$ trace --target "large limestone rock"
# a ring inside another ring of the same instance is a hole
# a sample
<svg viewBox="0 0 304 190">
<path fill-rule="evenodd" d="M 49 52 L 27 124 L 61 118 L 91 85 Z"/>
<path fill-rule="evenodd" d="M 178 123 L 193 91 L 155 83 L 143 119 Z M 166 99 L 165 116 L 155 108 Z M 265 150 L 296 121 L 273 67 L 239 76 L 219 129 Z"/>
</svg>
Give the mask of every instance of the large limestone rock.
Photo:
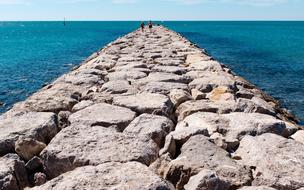
<svg viewBox="0 0 304 190">
<path fill-rule="evenodd" d="M 181 90 L 188 90 L 188 86 L 187 84 L 171 82 L 151 82 L 147 84 L 142 88 L 143 90 L 144 91 L 152 93 L 156 93 L 165 94 L 165 95 L 171 93 L 169 92 L 176 89 Z"/>
<path fill-rule="evenodd" d="M 290 139 L 286 139 L 280 136 L 274 134 L 268 133 L 255 137 L 251 136 L 245 136 L 240 143 L 240 145 L 235 154 L 241 159 L 240 162 L 249 166 L 255 168 L 255 175 L 252 184 L 256 186 L 263 185 L 269 186 L 273 187 L 277 189 L 292 190 L 298 189 L 304 186 L 303 176 L 304 172 L 304 145 L 295 141 Z"/>
<path fill-rule="evenodd" d="M 139 84 L 145 84 L 149 82 L 171 82 L 182 83 L 186 83 L 190 82 L 190 81 L 189 77 L 178 75 L 170 73 L 160 72 L 152 72 L 154 73 L 150 73 L 149 76 L 138 81 Z"/>
<path fill-rule="evenodd" d="M 124 133 L 134 133 L 140 135 L 146 135 L 150 137 L 152 139 L 160 146 L 164 145 L 164 140 L 167 134 L 174 129 L 174 125 L 172 121 L 166 117 L 148 114 L 143 114 L 138 117 L 134 119 L 124 131 Z"/>
<path fill-rule="evenodd" d="M 141 71 L 133 70 L 131 71 L 118 71 L 110 73 L 107 76 L 108 80 L 130 80 L 139 79 L 143 78 L 147 76 L 147 74 Z"/>
<path fill-rule="evenodd" d="M 173 89 L 175 90 L 171 90 L 169 95 L 170 99 L 174 105 L 176 107 L 177 107 L 182 103 L 184 102 L 192 99 L 191 95 L 186 91 L 181 89 Z"/>
<path fill-rule="evenodd" d="M 109 104 L 103 103 L 98 103 L 100 104 L 95 104 L 77 112 L 73 114 L 69 117 L 69 120 L 71 124 L 83 124 L 89 126 L 93 126 L 98 125 L 106 127 L 115 126 L 116 126 L 118 130 L 122 131 L 136 116 L 136 113 L 127 108 L 115 106 Z"/>
<path fill-rule="evenodd" d="M 99 190 L 111 189 L 115 189 L 150 190 L 172 190 L 174 189 L 172 185 L 166 181 L 162 179 L 155 174 L 146 166 L 137 162 L 131 162 L 123 163 L 111 162 L 109 163 L 101 164 L 97 166 L 87 166 L 78 168 L 70 172 L 64 174 L 54 179 L 39 187 L 33 188 L 33 190 L 45 190 L 54 189 L 61 190 L 90 189 Z"/>
<path fill-rule="evenodd" d="M 0 158 L 0 189 L 7 190 L 15 190 L 22 189 L 28 185 L 28 182 L 27 175 L 24 162 L 15 154 L 8 154 Z"/>
<path fill-rule="evenodd" d="M 39 155 L 39 154 L 46 146 L 46 144 L 30 138 L 20 138 L 15 144 L 15 149 L 16 153 L 20 156 L 25 160 L 27 160 L 27 161 L 31 159 L 35 156 Z"/>
<path fill-rule="evenodd" d="M 291 138 L 303 144 L 304 144 L 304 130 L 300 130 L 298 131 L 294 134 L 291 136 Z"/>
<path fill-rule="evenodd" d="M 180 121 L 184 119 L 186 117 L 194 113 L 199 112 L 203 112 L 222 113 L 229 113 L 234 111 L 237 109 L 235 103 L 229 102 L 213 102 L 209 100 L 200 100 L 196 101 L 188 101 L 183 103 L 179 106 L 177 107 L 176 114 L 178 116 L 178 120 Z"/>
<path fill-rule="evenodd" d="M 157 157 L 159 149 L 153 140 L 147 137 L 128 133 L 123 133 L 115 132 L 113 129 L 105 128 L 101 126 L 84 126 L 79 125 L 75 126 L 70 126 L 64 129 L 59 133 L 56 136 L 46 148 L 42 151 L 41 156 L 44 160 L 45 163 L 46 173 L 51 179 L 65 172 L 70 171 L 77 167 L 87 165 L 96 165 L 112 161 L 115 162 L 120 162 L 137 161 L 147 165 L 154 161 Z"/>
<path fill-rule="evenodd" d="M 116 105 L 130 108 L 131 110 L 135 111 L 140 114 L 145 113 L 150 113 L 150 114 L 154 113 L 158 113 L 168 115 L 172 113 L 173 106 L 172 103 L 168 97 L 164 95 L 159 94 L 147 93 L 143 93 L 139 94 L 126 96 L 122 96 L 114 97 L 113 100 L 113 104 Z"/>
<path fill-rule="evenodd" d="M 240 190 L 277 190 L 275 188 L 264 186 L 246 186 L 239 189 Z M 299 188 L 298 190 L 300 190 Z"/>
<path fill-rule="evenodd" d="M 185 67 L 173 66 L 165 66 L 157 65 L 153 67 L 152 70 L 154 72 L 164 72 L 178 74 L 180 75 L 186 73 L 186 71 L 187 71 Z"/>
<path fill-rule="evenodd" d="M 218 145 L 230 150 L 236 148 L 238 145 L 240 140 L 246 135 L 260 135 L 264 133 L 273 133 L 284 136 L 288 137 L 292 132 L 285 122 L 279 120 L 272 116 L 263 114 L 255 113 L 250 113 L 236 112 L 222 115 L 214 113 L 202 112 L 197 112 L 187 117 L 182 121 L 178 123 L 176 127 L 176 131 L 172 132 L 172 135 L 176 136 L 179 131 L 188 131 L 183 133 L 191 135 L 197 134 L 206 129 L 213 140 L 214 139 Z"/>
<path fill-rule="evenodd" d="M 13 116 L 14 117 L 10 117 L 0 116 L 0 131 L 1 129 L 0 138 L 0 156 L 1 156 L 7 153 L 11 153 L 15 151 L 15 143 L 19 138 L 24 137 L 28 137 L 44 143 L 48 143 L 57 133 L 58 130 L 57 125 L 57 119 L 54 113 L 43 113 L 31 112 L 25 114 Z"/>
<path fill-rule="evenodd" d="M 219 62 L 212 60 L 206 60 L 208 61 L 203 61 L 191 63 L 189 66 L 191 70 L 206 71 L 223 71 L 222 67 Z"/>
<path fill-rule="evenodd" d="M 219 73 L 214 73 L 206 72 L 203 77 L 195 79 L 190 83 L 189 82 L 189 87 L 192 89 L 197 89 L 203 92 L 209 92 L 213 90 L 215 88 L 220 86 L 224 86 L 234 91 L 236 88 L 236 82 L 228 75 L 223 72 Z"/>
<path fill-rule="evenodd" d="M 129 82 L 125 80 L 113 80 L 104 84 L 101 89 L 102 92 L 113 94 L 120 94 L 129 92 L 130 93 L 135 93 L 136 91 L 136 89 L 135 88 L 131 86 Z"/>
<path fill-rule="evenodd" d="M 189 181 L 185 186 L 185 190 L 227 190 L 229 187 L 229 185 L 227 184 L 219 178 L 215 172 L 211 170 L 202 170 L 196 175 L 191 177 Z"/>
<path fill-rule="evenodd" d="M 177 189 L 182 189 L 184 185 L 188 182 L 190 177 L 195 175 L 204 169 L 208 169 L 214 171 L 222 181 L 224 181 L 230 187 L 237 187 L 249 184 L 251 180 L 251 176 L 250 169 L 240 165 L 230 158 L 228 152 L 218 147 L 214 144 L 209 141 L 208 138 L 203 135 L 195 135 L 189 139 L 186 143 L 182 145 L 181 154 L 174 160 L 170 162 L 164 173 L 164 177 L 175 185 Z"/>
</svg>

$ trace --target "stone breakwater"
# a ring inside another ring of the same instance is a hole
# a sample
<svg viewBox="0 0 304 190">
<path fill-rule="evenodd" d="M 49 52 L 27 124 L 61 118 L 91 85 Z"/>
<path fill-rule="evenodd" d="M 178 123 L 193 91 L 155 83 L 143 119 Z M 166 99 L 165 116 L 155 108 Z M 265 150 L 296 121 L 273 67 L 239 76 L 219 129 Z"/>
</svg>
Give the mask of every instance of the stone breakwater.
<svg viewBox="0 0 304 190">
<path fill-rule="evenodd" d="M 279 106 L 278 102 L 212 58 L 207 53 L 176 33 L 160 26 L 144 33 L 138 30 L 116 40 L 92 56 L 77 68 L 46 86 L 23 102 L 15 104 L 13 108 L 0 117 L 0 189 L 35 189 L 39 190 L 60 189 L 64 190 L 75 189 L 105 189 L 158 190 L 162 189 L 209 190 L 260 190 L 289 190 L 304 189 L 304 133 L 294 117 Z"/>
</svg>

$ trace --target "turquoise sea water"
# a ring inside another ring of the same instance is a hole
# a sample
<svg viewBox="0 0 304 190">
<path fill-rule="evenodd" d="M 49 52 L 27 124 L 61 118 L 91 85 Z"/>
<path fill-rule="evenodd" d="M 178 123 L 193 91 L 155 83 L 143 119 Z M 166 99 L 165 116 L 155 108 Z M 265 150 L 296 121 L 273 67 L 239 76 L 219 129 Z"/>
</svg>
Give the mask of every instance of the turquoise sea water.
<svg viewBox="0 0 304 190">
<path fill-rule="evenodd" d="M 163 22 L 162 24 L 180 33 L 209 52 L 213 56 L 228 66 L 236 73 L 244 77 L 274 97 L 281 101 L 282 105 L 304 120 L 304 22 Z M 37 90 L 44 84 L 51 81 L 62 74 L 70 70 L 73 66 L 78 64 L 93 52 L 115 39 L 137 28 L 140 22 L 70 22 L 64 27 L 62 22 L 0 22 L 0 99 L 5 105 L 0 108 L 0 112 L 4 112 L 13 104 L 24 99 Z"/>
</svg>

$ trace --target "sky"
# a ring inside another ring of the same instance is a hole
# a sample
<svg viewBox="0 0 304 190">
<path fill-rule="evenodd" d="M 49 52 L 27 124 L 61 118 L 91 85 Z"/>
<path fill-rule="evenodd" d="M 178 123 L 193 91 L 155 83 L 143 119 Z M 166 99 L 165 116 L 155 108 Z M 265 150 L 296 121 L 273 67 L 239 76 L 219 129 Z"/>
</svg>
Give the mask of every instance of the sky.
<svg viewBox="0 0 304 190">
<path fill-rule="evenodd" d="M 63 20 L 64 17 L 68 20 L 158 20 L 162 21 L 169 20 L 304 20 L 304 0 L 0 0 L 0 21 L 15 21 L 24 20 L 29 21 L 44 20 L 48 21 L 53 20 Z"/>
</svg>

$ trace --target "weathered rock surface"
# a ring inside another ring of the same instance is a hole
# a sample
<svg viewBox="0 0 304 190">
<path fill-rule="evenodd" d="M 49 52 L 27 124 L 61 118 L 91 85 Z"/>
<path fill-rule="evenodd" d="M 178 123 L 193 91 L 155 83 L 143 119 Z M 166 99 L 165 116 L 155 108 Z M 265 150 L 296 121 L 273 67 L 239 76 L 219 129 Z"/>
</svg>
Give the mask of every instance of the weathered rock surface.
<svg viewBox="0 0 304 190">
<path fill-rule="evenodd" d="M 111 129 L 105 128 L 101 126 L 82 126 L 79 125 L 75 126 L 71 126 L 64 129 L 59 133 L 56 136 L 51 142 L 43 151 L 41 155 L 45 163 L 46 173 L 51 179 L 65 172 L 70 171 L 79 166 L 92 165 L 96 165 L 108 162 L 120 162 L 137 161 L 147 165 L 153 162 L 157 157 L 159 149 L 152 139 L 147 137 L 128 133 L 118 133 Z"/>
<path fill-rule="evenodd" d="M 148 114 L 143 114 L 133 120 L 124 131 L 124 133 L 132 133 L 140 135 L 146 135 L 150 137 L 152 139 L 160 146 L 164 145 L 164 140 L 167 134 L 173 130 L 174 129 L 174 125 L 172 121 L 166 117 Z"/>
<path fill-rule="evenodd" d="M 304 170 L 304 157 L 303 153 L 304 149 L 304 145 L 293 140 L 283 138 L 283 137 L 273 134 L 267 133 L 262 135 L 254 137 L 250 136 L 245 136 L 240 143 L 240 145 L 236 152 L 236 155 L 241 158 L 240 162 L 247 165 L 255 168 L 255 175 L 252 184 L 257 186 L 264 185 L 273 187 L 277 189 L 292 190 L 298 189 L 304 186 L 303 176 Z"/>
<path fill-rule="evenodd" d="M 127 108 L 112 105 L 103 103 L 98 103 L 100 104 L 95 104 L 91 106 L 77 112 L 73 114 L 69 117 L 69 120 L 71 124 L 83 124 L 89 127 L 90 126 L 94 126 L 98 125 L 106 127 L 115 126 L 116 126 L 118 130 L 122 131 L 136 116 L 136 113 Z"/>
<path fill-rule="evenodd" d="M 291 138 L 303 144 L 304 144 L 304 130 L 300 130 L 298 131 L 294 134 L 291 136 Z"/>
<path fill-rule="evenodd" d="M 51 113 L 39 113 L 33 112 L 11 117 L 1 116 L 0 121 L 0 127 L 1 131 L 0 136 L 0 157 L 7 153 L 13 153 L 15 150 L 15 143 L 19 138 L 24 137 L 28 137 L 44 143 L 48 143 L 57 133 L 58 129 L 57 128 L 57 121 L 55 114 Z"/>
<path fill-rule="evenodd" d="M 22 189 L 28 185 L 28 182 L 27 175 L 24 162 L 15 154 L 8 154 L 0 158 L 0 189 L 7 190 L 15 190 Z"/>
<path fill-rule="evenodd" d="M 277 190 L 273 188 L 272 187 L 262 186 L 261 186 L 246 186 L 239 189 L 240 190 Z"/>
<path fill-rule="evenodd" d="M 175 185 L 177 189 L 182 189 L 185 184 L 189 181 L 190 177 L 195 175 L 204 169 L 207 169 L 215 171 L 219 177 L 221 179 L 226 182 L 229 187 L 236 187 L 245 185 L 250 184 L 251 178 L 251 174 L 249 168 L 240 165 L 230 158 L 228 153 L 224 150 L 209 142 L 208 138 L 202 135 L 195 135 L 188 140 L 181 148 L 181 153 L 175 160 L 171 161 L 169 165 L 166 169 L 164 173 L 164 177 Z"/>
<path fill-rule="evenodd" d="M 125 107 L 129 108 L 134 111 L 141 114 L 144 113 L 151 113 L 149 114 L 158 113 L 168 115 L 172 113 L 173 106 L 172 103 L 168 97 L 164 95 L 149 93 L 142 93 L 140 94 L 114 97 L 113 100 L 113 104 L 116 105 Z"/>
<path fill-rule="evenodd" d="M 29 138 L 20 138 L 15 144 L 15 149 L 16 153 L 20 156 L 25 160 L 27 160 L 27 161 L 31 159 L 35 156 L 39 155 L 39 154 L 46 146 L 47 145 L 43 143 L 33 139 Z"/>
<path fill-rule="evenodd" d="M 98 190 L 113 189 L 121 189 L 144 190 L 172 190 L 174 189 L 172 185 L 159 177 L 151 171 L 144 165 L 137 162 L 120 163 L 114 162 L 102 164 L 95 166 L 87 166 L 78 168 L 70 172 L 64 174 L 58 177 L 39 187 L 34 188 L 32 189 L 42 190 L 55 189 L 59 190 L 86 189 L 94 189 Z"/>
</svg>

